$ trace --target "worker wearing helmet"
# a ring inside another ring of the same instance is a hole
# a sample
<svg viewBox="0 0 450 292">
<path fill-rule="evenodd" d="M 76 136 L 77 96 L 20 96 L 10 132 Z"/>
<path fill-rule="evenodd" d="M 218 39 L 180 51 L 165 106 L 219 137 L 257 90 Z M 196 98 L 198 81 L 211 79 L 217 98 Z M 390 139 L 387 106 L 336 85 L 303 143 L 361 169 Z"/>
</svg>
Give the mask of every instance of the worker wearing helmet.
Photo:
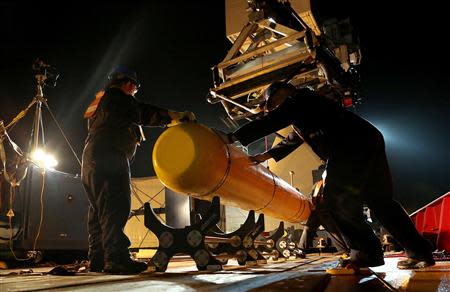
<svg viewBox="0 0 450 292">
<path fill-rule="evenodd" d="M 119 66 L 108 76 L 108 80 L 104 90 L 99 92 L 86 111 L 85 116 L 88 120 L 88 132 L 83 153 L 82 172 L 82 181 L 90 203 L 88 216 L 89 250 L 90 270 L 96 272 L 104 271 L 110 273 L 138 273 L 148 268 L 146 263 L 132 260 L 128 250 L 130 241 L 123 231 L 129 216 L 131 206 L 130 173 L 130 163 L 133 158 L 137 147 L 144 139 L 143 132 L 141 126 L 158 126 L 163 127 L 180 122 L 196 120 L 192 112 L 180 112 L 172 111 L 137 101 L 134 97 L 140 85 L 135 72 L 124 66 Z"/>
<path fill-rule="evenodd" d="M 350 257 L 342 262 L 342 266 L 365 267 L 384 265 L 383 254 L 380 241 L 363 218 L 363 204 L 365 202 L 381 223 L 402 246 L 406 252 L 408 259 L 397 264 L 400 269 L 418 268 L 434 265 L 430 244 L 418 233 L 409 217 L 399 203 L 393 200 L 393 188 L 391 176 L 386 156 L 383 136 L 374 126 L 364 119 L 340 106 L 337 102 L 305 88 L 297 89 L 292 85 L 282 82 L 274 82 L 265 92 L 266 101 L 264 109 L 265 115 L 245 124 L 233 133 L 225 135 L 224 139 L 228 142 L 240 141 L 244 145 L 291 125 L 294 129 L 283 141 L 267 152 L 254 156 L 253 160 L 259 163 L 273 157 L 277 162 L 293 151 L 304 142 L 308 143 L 315 152 L 326 164 L 327 176 L 323 194 L 324 198 L 320 207 L 336 224 L 350 248 Z"/>
</svg>

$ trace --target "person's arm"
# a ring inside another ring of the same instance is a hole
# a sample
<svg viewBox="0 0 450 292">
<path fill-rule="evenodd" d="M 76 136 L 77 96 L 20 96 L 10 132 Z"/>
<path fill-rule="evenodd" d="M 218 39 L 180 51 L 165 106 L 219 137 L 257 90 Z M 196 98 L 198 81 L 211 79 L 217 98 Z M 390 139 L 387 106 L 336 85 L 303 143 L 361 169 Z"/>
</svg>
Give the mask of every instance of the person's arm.
<svg viewBox="0 0 450 292">
<path fill-rule="evenodd" d="M 258 118 L 240 127 L 239 129 L 232 133 L 233 140 L 238 140 L 244 145 L 248 145 L 250 143 L 268 135 L 286 127 L 293 123 L 292 115 L 293 114 L 283 109 L 278 109 L 271 112 L 264 116 Z"/>
<path fill-rule="evenodd" d="M 296 149 L 303 144 L 304 140 L 294 131 L 292 131 L 281 141 L 271 149 L 267 151 L 271 157 L 272 158 L 276 161 L 278 161 L 284 158 L 291 153 Z"/>
<path fill-rule="evenodd" d="M 262 153 L 251 156 L 250 157 L 251 160 L 256 163 L 261 163 L 271 158 L 278 162 L 280 160 L 284 158 L 291 153 L 301 145 L 304 141 L 295 132 L 291 132 L 291 133 L 271 149 Z"/>
<path fill-rule="evenodd" d="M 143 103 L 139 103 L 139 107 L 140 123 L 144 126 L 159 126 L 161 127 L 166 126 L 170 126 L 189 121 L 195 121 L 195 115 L 191 112 L 187 111 L 183 112 L 179 112 L 161 108 L 148 104 Z"/>
<path fill-rule="evenodd" d="M 162 127 L 167 125 L 173 120 L 169 114 L 169 110 L 157 107 L 149 104 L 139 103 L 139 113 L 140 119 L 139 124 L 146 126 L 157 126 Z"/>
</svg>

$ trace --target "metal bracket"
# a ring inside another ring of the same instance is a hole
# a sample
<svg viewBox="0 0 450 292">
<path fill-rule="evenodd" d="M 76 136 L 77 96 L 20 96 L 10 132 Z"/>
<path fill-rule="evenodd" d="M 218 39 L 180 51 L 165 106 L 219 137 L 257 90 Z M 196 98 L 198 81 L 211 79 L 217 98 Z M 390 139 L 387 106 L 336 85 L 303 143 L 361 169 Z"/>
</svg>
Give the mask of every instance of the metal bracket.
<svg viewBox="0 0 450 292">
<path fill-rule="evenodd" d="M 205 244 L 205 235 L 213 226 L 219 222 L 220 218 L 220 199 L 216 195 L 213 199 L 210 207 L 205 217 L 194 224 L 181 229 L 177 229 L 167 226 L 160 221 L 154 212 L 149 203 L 145 203 L 144 208 L 145 216 L 144 225 L 158 237 L 159 241 L 159 246 L 156 253 L 149 264 L 153 265 L 158 272 L 164 272 L 167 268 L 170 259 L 176 254 L 180 253 L 189 255 L 195 262 L 198 270 L 222 270 L 222 265 L 208 250 Z"/>
<path fill-rule="evenodd" d="M 277 229 L 270 236 L 266 237 L 262 236 L 262 235 L 257 238 L 257 242 L 266 242 L 266 244 L 259 244 L 257 248 L 257 249 L 260 253 L 268 255 L 272 257 L 272 259 L 277 260 L 280 256 L 284 258 L 283 253 L 284 249 L 280 248 L 280 244 L 279 244 L 284 235 L 285 230 L 284 229 L 284 223 L 285 222 L 281 221 Z M 276 252 L 274 252 L 274 247 L 275 249 Z"/>
<path fill-rule="evenodd" d="M 248 215 L 245 221 L 240 228 L 233 232 L 226 234 L 216 226 L 216 228 L 207 233 L 209 236 L 206 240 L 212 242 L 208 238 L 212 238 L 217 239 L 216 242 L 209 243 L 208 246 L 211 252 L 220 255 L 235 255 L 239 264 L 242 265 L 247 265 L 262 264 L 266 263 L 266 259 L 255 249 L 254 242 L 255 238 L 264 231 L 264 214 L 260 215 L 257 222 L 255 224 L 255 213 L 252 209 L 248 214 Z M 226 259 L 225 257 L 222 264 L 226 264 Z M 224 242 L 219 242 L 221 237 Z"/>
</svg>

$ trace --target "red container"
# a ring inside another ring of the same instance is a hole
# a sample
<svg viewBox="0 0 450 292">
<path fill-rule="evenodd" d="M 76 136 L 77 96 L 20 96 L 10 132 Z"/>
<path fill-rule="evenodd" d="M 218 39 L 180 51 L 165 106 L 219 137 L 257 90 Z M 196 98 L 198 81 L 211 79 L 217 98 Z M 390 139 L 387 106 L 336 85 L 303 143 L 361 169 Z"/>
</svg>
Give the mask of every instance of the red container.
<svg viewBox="0 0 450 292">
<path fill-rule="evenodd" d="M 450 192 L 449 192 L 425 206 L 414 212 L 410 216 L 420 234 L 431 241 L 435 246 L 436 249 L 450 252 Z"/>
</svg>

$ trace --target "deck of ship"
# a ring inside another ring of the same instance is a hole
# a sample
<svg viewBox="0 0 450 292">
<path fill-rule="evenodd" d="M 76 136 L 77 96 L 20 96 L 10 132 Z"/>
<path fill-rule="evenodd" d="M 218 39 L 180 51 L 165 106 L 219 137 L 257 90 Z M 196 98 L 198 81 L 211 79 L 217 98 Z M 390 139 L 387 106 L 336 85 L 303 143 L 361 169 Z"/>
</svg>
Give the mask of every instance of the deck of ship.
<svg viewBox="0 0 450 292">
<path fill-rule="evenodd" d="M 335 265 L 338 260 L 338 256 L 329 254 L 313 254 L 304 259 L 270 261 L 264 265 L 241 267 L 234 261 L 230 261 L 222 271 L 210 272 L 197 272 L 193 261 L 171 262 L 166 273 L 158 273 L 150 272 L 137 275 L 110 275 L 99 273 L 79 273 L 69 276 L 59 276 L 46 274 L 53 266 L 25 269 L 12 269 L 0 270 L 0 291 L 37 291 L 41 290 L 60 291 L 163 291 L 239 291 L 258 290 L 271 291 L 290 290 L 313 291 L 398 291 L 450 291 L 450 261 L 438 261 L 435 266 L 420 270 L 398 270 L 395 265 L 400 258 L 396 257 L 386 258 L 384 266 L 377 267 L 356 275 L 330 275 L 326 273 L 326 269 Z"/>
</svg>

